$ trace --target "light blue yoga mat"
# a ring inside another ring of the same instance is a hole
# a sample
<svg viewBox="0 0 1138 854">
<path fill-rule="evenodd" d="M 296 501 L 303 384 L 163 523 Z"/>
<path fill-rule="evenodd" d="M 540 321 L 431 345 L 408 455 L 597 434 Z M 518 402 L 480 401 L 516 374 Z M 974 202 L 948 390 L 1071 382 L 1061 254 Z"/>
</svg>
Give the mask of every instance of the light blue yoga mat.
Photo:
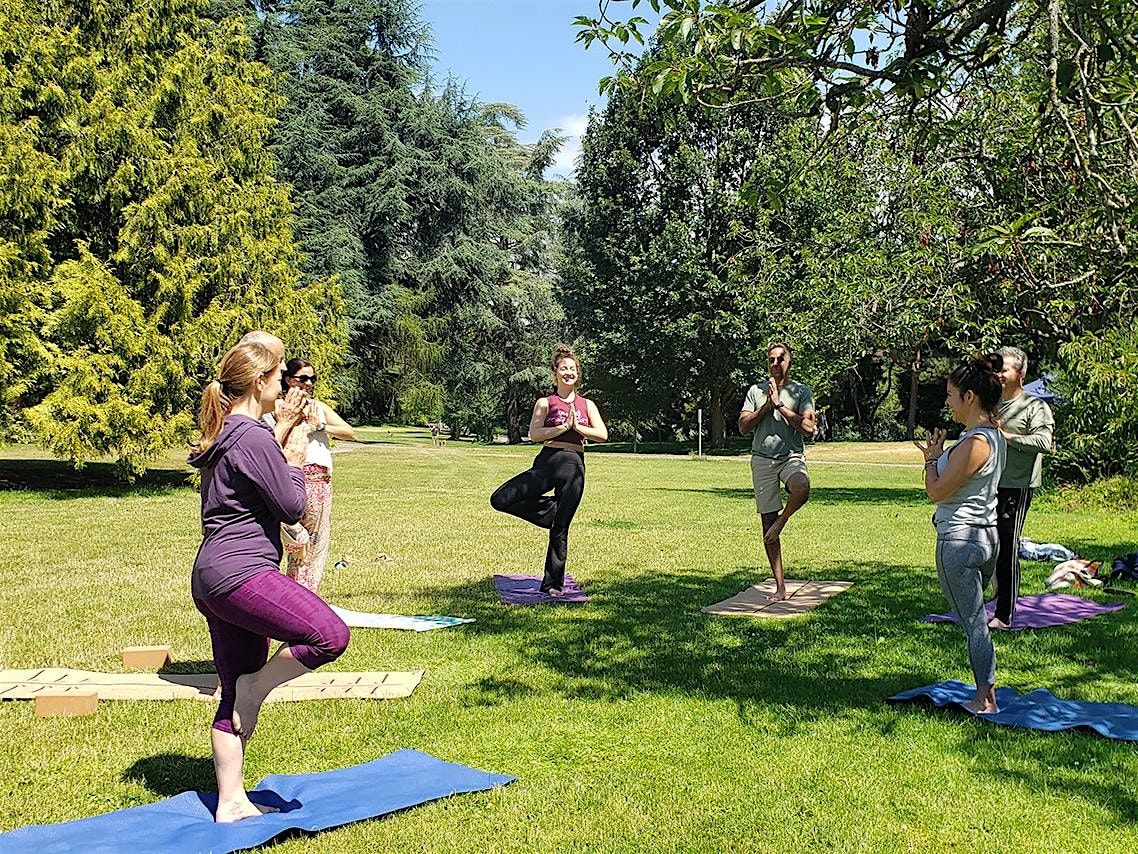
<svg viewBox="0 0 1138 854">
<path fill-rule="evenodd" d="M 979 719 L 1003 725 L 1020 727 L 1050 732 L 1071 729 L 1088 729 L 1113 740 L 1138 741 L 1138 707 L 1121 703 L 1107 703 L 1059 699 L 1045 689 L 1037 689 L 1023 695 L 1011 688 L 998 687 L 996 693 L 999 712 L 994 715 L 975 715 Z M 958 681 L 947 681 L 928 686 L 905 691 L 888 698 L 888 702 L 909 702 L 927 700 L 940 707 L 952 704 L 961 707 L 975 697 L 975 686 Z"/>
<path fill-rule="evenodd" d="M 403 615 L 353 611 L 330 605 L 331 609 L 350 627 L 406 630 L 421 632 L 476 622 L 474 618 L 465 618 L 437 615 L 426 616 L 420 615 Z"/>
<path fill-rule="evenodd" d="M 318 773 L 294 775 L 272 775 L 263 779 L 249 796 L 255 803 L 277 807 L 281 811 L 220 826 L 213 821 L 216 793 L 184 792 L 167 800 L 59 824 L 33 825 L 0 835 L 0 852 L 26 851 L 41 854 L 84 852 L 128 852 L 159 851 L 174 854 L 205 852 L 221 854 L 258 846 L 289 830 L 319 831 L 386 814 L 456 794 L 480 791 L 508 784 L 515 777 L 482 771 L 446 761 L 415 750 L 400 750 L 365 764 Z"/>
</svg>

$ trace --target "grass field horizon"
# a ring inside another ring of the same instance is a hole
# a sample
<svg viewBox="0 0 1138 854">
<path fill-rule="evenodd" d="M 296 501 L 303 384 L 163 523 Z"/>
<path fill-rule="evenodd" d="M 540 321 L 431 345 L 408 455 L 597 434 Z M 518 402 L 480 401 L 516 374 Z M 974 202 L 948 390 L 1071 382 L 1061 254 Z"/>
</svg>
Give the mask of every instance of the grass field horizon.
<svg viewBox="0 0 1138 854">
<path fill-rule="evenodd" d="M 920 456 L 909 444 L 826 443 L 808 448 L 814 494 L 783 535 L 789 577 L 854 581 L 853 587 L 807 617 L 790 621 L 711 617 L 698 610 L 768 576 L 745 458 L 609 453 L 589 455 L 585 497 L 571 532 L 569 569 L 593 599 L 583 608 L 509 608 L 497 602 L 492 574 L 541 572 L 544 533 L 490 509 L 487 496 L 499 483 L 530 464 L 535 448 L 457 443 L 435 450 L 425 430 L 367 428 L 335 456 L 332 559 L 347 558 L 346 569 L 328 569 L 322 595 L 352 610 L 475 617 L 477 623 L 420 634 L 358 629 L 333 670 L 427 670 L 421 686 L 407 700 L 317 702 L 266 706 L 246 766 L 248 786 L 270 773 L 304 773 L 357 764 L 404 747 L 519 778 L 505 789 L 447 799 L 386 818 L 273 845 L 273 851 L 451 850 L 744 851 L 1138 850 L 1138 757 L 1133 746 L 1082 733 L 1041 734 L 983 724 L 963 715 L 884 704 L 892 693 L 949 678 L 972 681 L 959 628 L 917 622 L 926 613 L 946 610 L 932 567 L 931 509 L 920 488 Z M 0 604 L 0 667 L 61 666 L 119 672 L 123 646 L 170 643 L 180 670 L 211 670 L 208 634 L 189 596 L 189 571 L 199 540 L 198 499 L 175 452 L 130 486 L 115 481 L 104 463 L 77 474 L 30 448 L 0 449 Z M 0 703 L 6 750 L 0 761 L 0 830 L 82 817 L 214 785 L 207 738 L 212 707 L 196 702 L 103 702 L 92 717 L 36 719 L 29 702 Z M 1126 609 L 1065 628 L 996 636 L 998 682 L 1024 691 L 1043 686 L 1061 697 L 1138 704 L 1137 601 L 1125 597 Z M 1138 512 L 1062 508 L 1044 499 L 1028 515 L 1026 533 L 1035 540 L 1061 542 L 1094 560 L 1133 550 Z M 1025 564 L 1023 593 L 1041 592 L 1049 566 Z"/>
</svg>

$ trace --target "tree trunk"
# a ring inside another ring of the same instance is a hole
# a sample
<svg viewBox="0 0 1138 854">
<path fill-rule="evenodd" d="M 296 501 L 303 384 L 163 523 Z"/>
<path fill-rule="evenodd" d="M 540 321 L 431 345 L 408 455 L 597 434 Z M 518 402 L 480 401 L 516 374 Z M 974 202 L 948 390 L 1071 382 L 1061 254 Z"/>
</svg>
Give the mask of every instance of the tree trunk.
<svg viewBox="0 0 1138 854">
<path fill-rule="evenodd" d="M 633 453 L 639 452 L 638 451 L 639 436 L 637 426 L 635 422 L 633 422 L 632 429 L 633 429 L 632 440 L 632 449 Z"/>
<path fill-rule="evenodd" d="M 522 439 L 520 430 L 518 426 L 518 407 L 516 390 L 511 387 L 509 391 L 506 410 L 506 417 L 508 444 L 514 445 L 520 443 Z"/>
<path fill-rule="evenodd" d="M 729 391 L 722 388 L 716 388 L 711 391 L 711 418 L 709 444 L 712 449 L 721 449 L 725 446 L 726 430 L 724 408 L 724 399 Z"/>
<path fill-rule="evenodd" d="M 881 395 L 872 400 L 862 428 L 863 439 L 868 440 L 873 440 L 873 428 L 877 413 L 880 407 L 886 400 L 892 388 L 895 370 L 895 364 L 890 360 L 886 375 L 886 385 L 884 390 Z"/>
<path fill-rule="evenodd" d="M 909 402 L 907 424 L 907 437 L 910 441 L 915 438 L 916 421 L 918 409 L 919 374 L 921 359 L 921 349 L 918 348 L 910 368 Z"/>
</svg>

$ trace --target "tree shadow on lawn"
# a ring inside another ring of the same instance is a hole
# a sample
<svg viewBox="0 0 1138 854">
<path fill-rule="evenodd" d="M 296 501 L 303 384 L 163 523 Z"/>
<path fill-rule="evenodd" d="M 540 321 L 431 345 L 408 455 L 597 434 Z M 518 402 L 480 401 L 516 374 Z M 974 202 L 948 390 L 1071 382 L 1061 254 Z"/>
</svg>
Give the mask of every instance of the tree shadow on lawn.
<svg viewBox="0 0 1138 854">
<path fill-rule="evenodd" d="M 1103 561 L 1103 565 L 1100 570 L 1100 574 L 1109 574 L 1112 562 L 1114 558 L 1128 555 L 1138 550 L 1138 543 L 1134 542 L 1113 543 L 1109 544 L 1081 539 L 1074 539 L 1065 544 L 1081 558 L 1094 561 Z"/>
<path fill-rule="evenodd" d="M 188 469 L 149 469 L 131 483 L 125 482 L 119 469 L 110 463 L 89 463 L 81 470 L 64 461 L 36 459 L 0 459 L 0 491 L 28 491 L 41 493 L 49 499 L 56 500 L 97 497 L 126 497 L 140 495 L 167 495 L 183 489 L 193 488 L 190 479 L 193 473 Z"/>
<path fill-rule="evenodd" d="M 192 756 L 166 752 L 139 759 L 122 773 L 123 782 L 138 782 L 157 795 L 171 797 L 185 791 L 209 791 L 217 789 L 212 758 L 207 756 Z"/>
<path fill-rule="evenodd" d="M 954 712 L 885 703 L 896 692 L 953 678 L 969 679 L 965 639 L 958 625 L 919 623 L 920 617 L 946 608 L 930 568 L 841 561 L 808 573 L 815 580 L 853 580 L 854 586 L 803 617 L 787 620 L 706 615 L 699 608 L 727 598 L 769 574 L 762 569 L 740 567 L 721 575 L 706 567 L 674 574 L 611 579 L 601 572 L 581 582 L 593 600 L 586 606 L 507 607 L 496 602 L 480 607 L 475 632 L 515 636 L 517 657 L 561 674 L 554 690 L 567 698 L 620 701 L 638 692 L 679 693 L 734 702 L 741 721 L 782 738 L 810 730 L 815 722 L 846 716 L 886 738 L 909 716 L 937 718 Z M 1017 781 L 1042 793 L 1061 791 L 1112 810 L 1127 822 L 1138 816 L 1138 804 L 1126 788 L 1106 796 L 1101 790 L 1104 763 L 1107 779 L 1131 779 L 1133 747 L 1083 733 L 1043 734 L 989 725 L 970 718 L 957 743 L 946 742 L 946 748 L 974 755 L 977 766 L 997 778 Z M 1079 690 L 1107 673 L 1124 682 L 1138 682 L 1132 651 L 1138 631 L 1123 611 L 1059 628 L 996 635 L 998 657 L 1007 663 L 999 681 L 1024 692 L 1041 686 L 1066 699 L 1086 695 Z M 515 680 L 489 678 L 466 686 L 479 705 L 497 705 L 536 690 Z M 422 591 L 446 610 L 471 600 L 472 587 Z M 1052 673 L 1042 685 L 1032 678 L 1036 665 L 1066 671 L 1071 662 L 1085 668 L 1076 674 Z M 488 580 L 476 590 L 494 596 Z M 1094 661 L 1079 657 L 1090 651 Z"/>
<path fill-rule="evenodd" d="M 562 674 L 565 696 L 619 699 L 637 691 L 679 691 L 736 700 L 742 714 L 749 705 L 783 704 L 830 713 L 853 707 L 876 709 L 893 693 L 943 680 L 968 669 L 965 642 L 958 625 L 919 623 L 922 616 L 948 610 L 930 568 L 851 561 L 827 564 L 808 574 L 814 580 L 853 580 L 854 586 L 803 617 L 784 620 L 755 617 L 722 617 L 701 613 L 699 608 L 725 599 L 770 575 L 765 568 L 739 567 L 723 575 L 706 568 L 682 573 L 606 580 L 604 573 L 583 579 L 582 586 L 592 599 L 588 605 L 507 606 L 500 603 L 489 579 L 479 585 L 417 591 L 439 612 L 475 617 L 477 621 L 461 628 L 471 634 L 511 634 L 519 637 L 518 654 Z M 1078 688 L 1083 678 L 1052 677 L 1050 684 L 1026 684 L 1021 674 L 1030 673 L 1041 659 L 1065 669 L 1070 663 L 1138 683 L 1138 670 L 1130 642 L 1138 633 L 1128 613 L 1133 607 L 1064 627 L 996 635 L 998 657 L 1006 659 L 1012 684 L 1024 691 L 1043 686 L 1058 694 Z"/>
<path fill-rule="evenodd" d="M 812 486 L 808 503 L 826 505 L 875 504 L 928 505 L 930 518 L 933 509 L 923 491 L 915 488 L 858 487 L 836 487 Z M 709 494 L 731 499 L 754 501 L 754 493 L 752 488 L 716 487 L 697 488 L 689 487 L 652 487 L 656 491 L 698 493 Z"/>
<path fill-rule="evenodd" d="M 1094 732 L 1078 731 L 1048 733 L 977 723 L 974 727 L 964 728 L 957 744 L 961 752 L 970 756 L 978 769 L 982 769 L 996 781 L 1007 781 L 1048 796 L 1077 797 L 1099 808 L 1111 811 L 1117 820 L 1133 823 L 1138 821 L 1138 800 L 1135 796 L 1133 745 L 1107 739 Z"/>
<path fill-rule="evenodd" d="M 561 692 L 566 697 L 618 700 L 640 691 L 680 692 L 735 701 L 743 720 L 764 718 L 763 709 L 785 705 L 825 718 L 854 707 L 882 711 L 885 696 L 939 679 L 933 663 L 958 659 L 963 653 L 961 639 L 951 634 L 913 630 L 914 620 L 940 603 L 939 592 L 929 584 L 895 585 L 888 580 L 914 574 L 916 567 L 850 563 L 835 564 L 810 574 L 818 580 L 855 580 L 855 585 L 805 617 L 788 620 L 716 616 L 700 613 L 700 608 L 731 596 L 770 573 L 744 566 L 722 575 L 708 570 L 607 580 L 602 573 L 582 581 L 592 600 L 588 605 L 510 607 L 496 603 L 471 609 L 470 587 L 420 591 L 442 610 L 476 617 L 471 633 L 513 634 L 518 637 L 517 654 L 562 675 Z M 912 646 L 911 666 L 893 670 L 888 664 L 866 668 L 864 660 L 885 644 Z"/>
</svg>

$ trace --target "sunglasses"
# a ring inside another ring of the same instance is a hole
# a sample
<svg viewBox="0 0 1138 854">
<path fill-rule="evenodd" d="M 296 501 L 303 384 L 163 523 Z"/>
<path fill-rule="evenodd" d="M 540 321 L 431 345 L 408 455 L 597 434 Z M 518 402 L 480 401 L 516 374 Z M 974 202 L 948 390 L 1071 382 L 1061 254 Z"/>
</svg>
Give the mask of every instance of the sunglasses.
<svg viewBox="0 0 1138 854">
<path fill-rule="evenodd" d="M 304 384 L 315 384 L 317 377 L 315 374 L 307 375 L 308 374 L 300 375 L 286 375 L 286 379 L 292 379 Z"/>
</svg>

